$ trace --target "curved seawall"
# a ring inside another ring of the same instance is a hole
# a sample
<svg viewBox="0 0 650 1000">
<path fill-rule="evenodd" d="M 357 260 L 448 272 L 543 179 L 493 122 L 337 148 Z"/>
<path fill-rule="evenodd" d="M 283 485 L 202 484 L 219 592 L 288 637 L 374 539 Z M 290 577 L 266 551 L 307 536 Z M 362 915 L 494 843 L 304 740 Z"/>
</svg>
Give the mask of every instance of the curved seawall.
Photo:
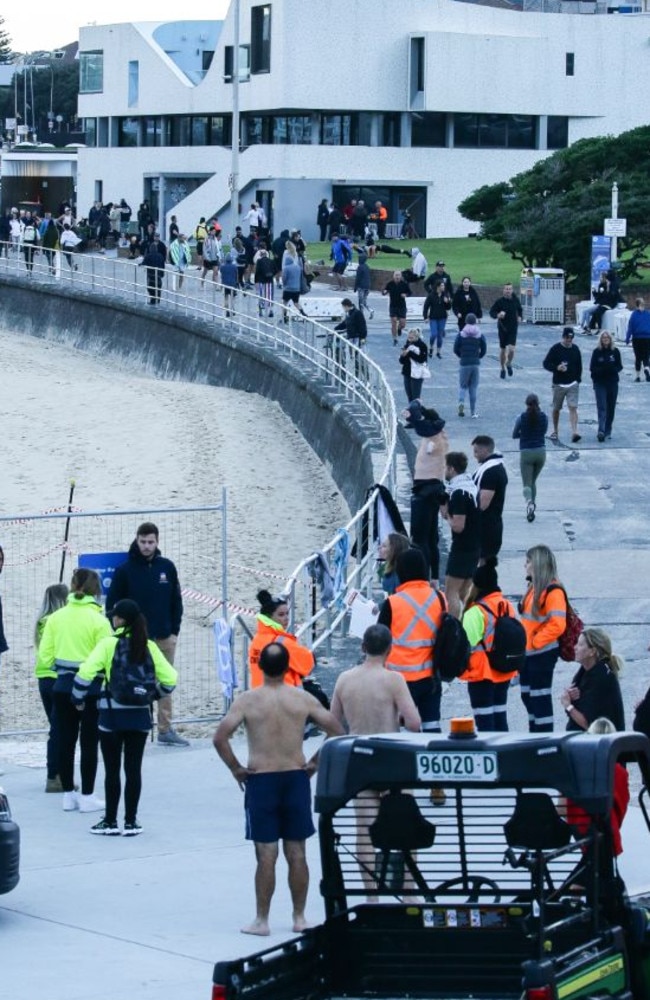
<svg viewBox="0 0 650 1000">
<path fill-rule="evenodd" d="M 145 309 L 81 292 L 70 294 L 64 289 L 36 285 L 25 287 L 0 280 L 2 303 L 0 328 L 54 341 L 106 358 L 108 367 L 113 356 L 132 363 L 133 367 L 161 378 L 198 382 L 257 393 L 277 402 L 303 435 L 330 472 L 351 510 L 357 510 L 364 502 L 367 488 L 374 482 L 372 451 L 368 432 L 341 395 L 272 350 L 218 324 L 157 310 L 153 313 Z"/>
</svg>

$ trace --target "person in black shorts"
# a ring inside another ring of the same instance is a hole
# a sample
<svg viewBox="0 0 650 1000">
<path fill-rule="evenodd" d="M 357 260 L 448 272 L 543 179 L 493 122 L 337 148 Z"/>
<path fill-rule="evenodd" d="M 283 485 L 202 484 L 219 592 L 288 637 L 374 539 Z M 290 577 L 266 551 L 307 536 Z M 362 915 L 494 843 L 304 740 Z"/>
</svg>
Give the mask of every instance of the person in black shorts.
<svg viewBox="0 0 650 1000">
<path fill-rule="evenodd" d="M 474 456 L 479 464 L 472 477 L 478 491 L 477 503 L 479 511 L 480 527 L 480 554 L 479 565 L 483 564 L 490 558 L 498 556 L 502 545 L 503 533 L 503 512 L 508 478 L 502 454 L 495 452 L 495 441 L 489 435 L 478 435 L 473 439 L 472 444 Z"/>
<path fill-rule="evenodd" d="M 303 752 L 303 732 L 308 717 L 329 736 L 343 735 L 343 726 L 316 699 L 301 688 L 284 683 L 284 676 L 289 666 L 289 656 L 286 646 L 273 641 L 261 650 L 259 665 L 264 676 L 263 686 L 245 692 L 238 697 L 218 727 L 213 739 L 214 746 L 245 793 L 246 838 L 254 841 L 257 864 L 255 879 L 256 917 L 242 932 L 263 936 L 269 936 L 269 910 L 275 886 L 275 870 L 281 839 L 289 871 L 288 877 L 293 909 L 293 930 L 298 933 L 306 929 L 305 909 L 309 880 L 305 848 L 305 840 L 313 834 L 309 780 L 317 766 L 318 752 L 307 762 Z M 248 743 L 248 765 L 242 765 L 232 751 L 230 739 L 242 722 L 245 726 Z"/>
<path fill-rule="evenodd" d="M 389 315 L 391 322 L 391 330 L 393 345 L 398 344 L 398 338 L 406 325 L 407 310 L 406 299 L 412 294 L 408 283 L 403 277 L 402 272 L 395 270 L 393 274 L 393 278 L 387 283 L 382 291 L 382 295 L 389 295 Z"/>
<path fill-rule="evenodd" d="M 503 294 L 493 305 L 490 310 L 490 315 L 493 319 L 497 319 L 497 325 L 500 349 L 501 379 L 506 379 L 506 370 L 509 377 L 513 375 L 513 369 L 512 364 L 514 357 L 517 338 L 518 324 L 523 317 L 521 302 L 514 292 L 512 283 L 505 283 L 503 290 Z"/>
<path fill-rule="evenodd" d="M 451 529 L 451 546 L 446 567 L 445 591 L 449 612 L 460 619 L 463 604 L 469 592 L 473 575 L 477 567 L 480 553 L 480 523 L 477 502 L 478 491 L 471 477 L 466 473 L 468 461 L 466 454 L 459 452 L 449 452 L 446 457 L 445 478 L 447 482 L 447 499 L 440 508 L 443 518 L 447 520 Z"/>
</svg>

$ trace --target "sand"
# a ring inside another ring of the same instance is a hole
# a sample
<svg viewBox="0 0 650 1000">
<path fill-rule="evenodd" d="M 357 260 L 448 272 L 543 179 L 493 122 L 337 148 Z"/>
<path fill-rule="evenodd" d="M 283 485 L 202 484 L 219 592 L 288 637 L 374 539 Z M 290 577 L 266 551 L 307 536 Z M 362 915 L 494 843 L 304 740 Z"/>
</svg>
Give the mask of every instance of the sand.
<svg viewBox="0 0 650 1000">
<path fill-rule="evenodd" d="M 229 595 L 232 607 L 256 609 L 255 594 L 260 585 L 277 592 L 302 557 L 323 546 L 350 515 L 328 472 L 278 405 L 254 394 L 174 381 L 161 381 L 130 370 L 128 366 L 26 336 L 3 333 L 0 375 L 1 476 L 0 507 L 3 516 L 41 512 L 66 505 L 71 478 L 76 481 L 74 504 L 85 511 L 199 506 L 220 503 L 222 486 L 227 488 Z M 47 521 L 24 525 L 0 523 L 0 542 L 5 550 L 5 570 L 0 580 L 10 652 L 3 657 L 0 673 L 0 732 L 44 722 L 31 676 L 33 653 L 30 635 L 45 585 L 58 581 L 64 522 Z M 176 561 L 184 586 L 214 599 L 221 598 L 221 513 L 153 515 L 161 530 L 161 550 Z M 210 626 L 219 610 L 188 599 L 179 648 L 179 663 L 185 679 L 178 715 L 194 716 L 219 711 L 219 693 L 213 679 L 213 646 Z M 127 548 L 143 515 L 123 518 L 82 519 L 72 525 L 64 580 L 68 580 L 77 551 L 120 551 Z M 191 638 L 193 622 L 202 636 Z M 197 670 L 197 678 L 191 684 L 189 670 Z"/>
</svg>

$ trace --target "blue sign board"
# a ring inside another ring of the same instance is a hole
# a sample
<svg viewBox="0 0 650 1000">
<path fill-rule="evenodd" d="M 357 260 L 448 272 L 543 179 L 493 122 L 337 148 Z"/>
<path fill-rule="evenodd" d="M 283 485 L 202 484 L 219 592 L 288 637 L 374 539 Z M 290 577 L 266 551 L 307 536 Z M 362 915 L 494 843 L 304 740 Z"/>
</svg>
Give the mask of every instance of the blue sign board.
<svg viewBox="0 0 650 1000">
<path fill-rule="evenodd" d="M 605 236 L 592 236 L 591 257 L 591 281 L 592 287 L 597 287 L 600 282 L 603 272 L 608 271 L 611 267 L 611 237 Z"/>
<path fill-rule="evenodd" d="M 115 571 L 118 566 L 127 560 L 128 556 L 128 552 L 120 552 L 116 553 L 83 553 L 78 556 L 78 566 L 82 568 L 87 568 L 95 570 L 100 576 L 103 597 L 106 598 Z"/>
</svg>

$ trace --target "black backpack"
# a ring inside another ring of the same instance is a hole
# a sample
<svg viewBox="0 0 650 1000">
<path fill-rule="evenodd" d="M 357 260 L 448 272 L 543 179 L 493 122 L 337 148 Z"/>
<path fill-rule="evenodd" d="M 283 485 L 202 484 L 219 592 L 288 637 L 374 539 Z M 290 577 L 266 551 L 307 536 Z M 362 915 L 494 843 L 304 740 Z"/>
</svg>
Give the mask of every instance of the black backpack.
<svg viewBox="0 0 650 1000">
<path fill-rule="evenodd" d="M 447 611 L 447 605 L 442 593 L 438 590 L 437 595 L 443 610 L 443 616 L 437 632 L 435 643 L 433 647 L 433 668 L 442 681 L 449 682 L 455 679 L 467 669 L 470 653 L 470 644 L 461 622 Z"/>
<path fill-rule="evenodd" d="M 113 656 L 110 673 L 107 685 L 110 698 L 121 705 L 136 706 L 150 706 L 155 699 L 157 694 L 155 670 L 153 660 L 147 648 L 144 661 L 140 663 L 130 663 L 129 658 L 129 637 L 120 635 Z"/>
<path fill-rule="evenodd" d="M 503 602 L 498 605 L 498 610 L 495 620 L 493 647 L 488 651 L 482 639 L 481 643 L 487 655 L 490 667 L 497 672 L 506 674 L 515 671 L 520 671 L 524 666 L 526 651 L 526 632 L 521 622 L 509 614 L 507 603 Z M 485 603 L 478 601 L 477 605 L 493 616 L 494 612 Z"/>
</svg>

